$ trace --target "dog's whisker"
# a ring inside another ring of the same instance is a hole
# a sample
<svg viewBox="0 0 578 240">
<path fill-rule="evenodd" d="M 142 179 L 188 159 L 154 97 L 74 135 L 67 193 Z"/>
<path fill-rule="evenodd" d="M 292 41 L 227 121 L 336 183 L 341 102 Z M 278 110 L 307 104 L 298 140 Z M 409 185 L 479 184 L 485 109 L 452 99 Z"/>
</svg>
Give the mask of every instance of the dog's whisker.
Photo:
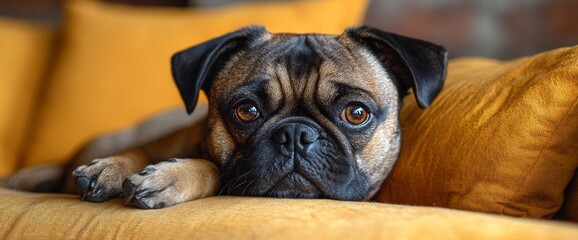
<svg viewBox="0 0 578 240">
<path fill-rule="evenodd" d="M 233 180 L 232 178 L 229 182 L 228 180 L 227 183 L 221 187 L 221 189 L 218 195 L 222 195 L 225 190 L 235 179 L 234 177 Z M 227 174 L 229 174 L 229 172 L 225 172 L 224 174 L 223 172 L 223 176 Z"/>
<path fill-rule="evenodd" d="M 241 196 L 244 196 L 244 194 L 248 187 L 253 183 L 254 183 L 255 180 L 253 180 L 247 184 L 243 190 L 241 194 Z"/>
<path fill-rule="evenodd" d="M 228 188 L 230 184 L 232 184 L 234 179 L 233 179 L 229 181 L 221 188 L 221 189 L 218 195 L 222 195 L 225 190 L 226 189 Z"/>
<path fill-rule="evenodd" d="M 223 187 L 227 189 L 227 194 L 231 194 L 232 191 L 237 187 L 238 187 L 237 184 L 240 179 L 247 176 L 249 174 L 255 170 L 252 169 L 241 175 L 235 178 L 228 182 L 226 187 Z M 237 186 L 232 189 L 230 188 L 234 186 Z"/>
<path fill-rule="evenodd" d="M 244 183 L 248 182 L 245 180 L 236 185 L 231 189 L 231 192 L 236 191 L 234 190 L 238 188 L 239 187 L 240 187 L 244 185 Z"/>
<path fill-rule="evenodd" d="M 243 182 L 242 182 L 235 186 L 232 190 L 233 191 L 239 187 L 243 186 L 245 182 L 246 183 L 247 182 L 247 178 L 248 174 L 244 174 L 243 177 L 244 178 Z M 254 180 L 252 181 L 248 184 L 246 186 L 241 195 L 242 197 L 244 192 L 245 191 L 249 184 L 251 184 Z"/>
</svg>

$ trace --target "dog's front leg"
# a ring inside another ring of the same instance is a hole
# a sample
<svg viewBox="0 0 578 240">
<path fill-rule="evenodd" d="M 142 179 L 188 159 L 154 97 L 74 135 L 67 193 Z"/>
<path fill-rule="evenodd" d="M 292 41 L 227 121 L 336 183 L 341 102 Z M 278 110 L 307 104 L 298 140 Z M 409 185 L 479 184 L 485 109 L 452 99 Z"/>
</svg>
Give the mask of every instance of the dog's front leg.
<svg viewBox="0 0 578 240">
<path fill-rule="evenodd" d="M 219 172 L 216 166 L 212 163 L 206 160 L 198 159 L 178 159 L 175 158 L 145 167 L 140 173 L 131 175 L 125 180 L 123 185 L 126 202 L 143 209 L 153 209 L 166 207 L 216 194 L 219 187 Z"/>
</svg>

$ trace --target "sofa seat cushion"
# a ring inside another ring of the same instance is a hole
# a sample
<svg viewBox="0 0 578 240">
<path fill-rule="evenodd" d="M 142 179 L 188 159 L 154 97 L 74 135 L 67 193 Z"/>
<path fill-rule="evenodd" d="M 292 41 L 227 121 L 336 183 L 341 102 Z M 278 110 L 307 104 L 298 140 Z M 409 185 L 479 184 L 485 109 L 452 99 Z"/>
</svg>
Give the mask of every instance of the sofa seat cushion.
<svg viewBox="0 0 578 240">
<path fill-rule="evenodd" d="M 203 239 L 409 239 L 574 239 L 578 234 L 578 227 L 571 224 L 541 220 L 532 220 L 429 207 L 417 207 L 365 202 L 351 202 L 328 200 L 304 200 L 215 196 L 159 210 L 141 210 L 125 206 L 121 199 L 99 204 L 79 201 L 78 196 L 57 194 L 36 194 L 20 192 L 0 188 L 0 210 L 2 217 L 0 224 L 0 239 Z"/>
</svg>

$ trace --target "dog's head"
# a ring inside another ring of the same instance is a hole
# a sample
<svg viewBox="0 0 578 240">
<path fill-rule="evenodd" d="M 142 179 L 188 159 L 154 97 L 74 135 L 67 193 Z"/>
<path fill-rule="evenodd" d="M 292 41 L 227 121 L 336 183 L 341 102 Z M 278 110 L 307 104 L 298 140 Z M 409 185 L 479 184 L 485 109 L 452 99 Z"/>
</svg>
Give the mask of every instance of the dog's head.
<svg viewBox="0 0 578 240">
<path fill-rule="evenodd" d="M 221 167 L 223 190 L 227 194 L 260 196 L 357 200 L 367 199 L 373 195 L 396 161 L 400 146 L 399 112 L 403 96 L 411 89 L 420 107 L 426 108 L 441 90 L 445 78 L 447 55 L 443 47 L 419 40 L 405 37 L 363 26 L 346 30 L 342 35 L 298 34 L 273 34 L 260 27 L 244 28 L 185 50 L 174 55 L 172 61 L 174 78 L 189 113 L 194 110 L 200 90 L 206 91 L 209 99 L 207 149 L 213 161 Z"/>
</svg>

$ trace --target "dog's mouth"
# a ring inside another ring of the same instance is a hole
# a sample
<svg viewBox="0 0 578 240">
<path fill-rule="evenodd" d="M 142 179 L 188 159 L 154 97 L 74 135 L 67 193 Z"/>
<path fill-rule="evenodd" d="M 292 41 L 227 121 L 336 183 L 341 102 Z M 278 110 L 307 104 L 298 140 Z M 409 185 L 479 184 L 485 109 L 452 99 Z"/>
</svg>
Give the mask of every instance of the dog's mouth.
<svg viewBox="0 0 578 240">
<path fill-rule="evenodd" d="M 319 189 L 310 181 L 302 175 L 296 172 L 291 172 L 272 185 L 270 189 L 264 192 L 261 196 L 268 197 L 291 198 L 317 198 L 321 197 Z"/>
<path fill-rule="evenodd" d="M 221 194 L 244 196 L 276 197 L 281 198 L 318 198 L 322 197 L 321 191 L 310 181 L 303 175 L 297 172 L 290 172 L 280 177 L 274 177 L 273 174 L 264 176 L 260 178 L 254 178 L 253 172 L 251 171 L 234 178 L 227 180 L 221 190 Z"/>
<path fill-rule="evenodd" d="M 249 157 L 243 159 L 251 159 L 251 161 L 242 161 L 236 165 L 225 167 L 222 171 L 221 181 L 222 185 L 220 194 L 225 195 L 272 197 L 285 198 L 326 198 L 344 200 L 359 200 L 363 198 L 368 194 L 369 188 L 365 177 L 357 172 L 352 165 L 339 164 L 339 162 L 332 164 L 326 160 L 320 159 L 299 161 L 297 166 L 286 159 L 278 160 L 277 161 L 269 158 L 261 160 Z M 280 162 L 284 164 L 274 164 Z"/>
<path fill-rule="evenodd" d="M 263 164 L 274 162 L 273 160 L 263 161 L 257 161 L 253 159 L 250 161 L 246 161 L 241 164 L 231 167 L 223 169 L 221 180 L 222 185 L 220 195 L 254 196 L 284 198 L 325 198 L 341 200 L 360 200 L 367 196 L 369 192 L 369 185 L 365 176 L 357 172 L 354 168 L 354 166 L 342 164 L 335 164 L 331 165 L 325 161 L 318 160 L 315 164 L 311 161 L 303 162 L 301 167 L 293 167 L 292 164 L 271 165 Z M 321 164 L 318 162 L 326 162 Z"/>
</svg>

